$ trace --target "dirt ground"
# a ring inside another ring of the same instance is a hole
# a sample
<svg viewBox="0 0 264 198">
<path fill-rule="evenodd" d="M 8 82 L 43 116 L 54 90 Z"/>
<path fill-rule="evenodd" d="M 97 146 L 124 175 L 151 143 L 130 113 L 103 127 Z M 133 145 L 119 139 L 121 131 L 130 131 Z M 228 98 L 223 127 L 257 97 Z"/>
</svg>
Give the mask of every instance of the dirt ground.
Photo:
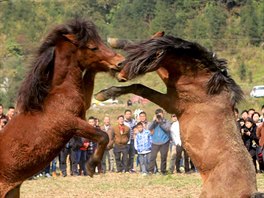
<svg viewBox="0 0 264 198">
<path fill-rule="evenodd" d="M 72 176 L 52 178 L 40 178 L 36 180 L 29 180 L 24 182 L 21 188 L 21 197 L 24 198 L 57 198 L 88 197 L 121 198 L 133 198 L 137 197 L 142 198 L 149 198 L 153 197 L 160 198 L 166 197 L 185 198 L 195 198 L 199 196 L 201 189 L 201 180 L 198 173 L 188 174 L 175 174 L 163 176 L 159 175 L 144 176 L 138 173 L 131 174 L 129 173 L 107 173 L 103 175 L 96 175 L 92 178 L 85 176 L 78 176 L 74 177 Z M 264 174 L 258 174 L 257 177 L 259 191 L 264 192 Z"/>
</svg>

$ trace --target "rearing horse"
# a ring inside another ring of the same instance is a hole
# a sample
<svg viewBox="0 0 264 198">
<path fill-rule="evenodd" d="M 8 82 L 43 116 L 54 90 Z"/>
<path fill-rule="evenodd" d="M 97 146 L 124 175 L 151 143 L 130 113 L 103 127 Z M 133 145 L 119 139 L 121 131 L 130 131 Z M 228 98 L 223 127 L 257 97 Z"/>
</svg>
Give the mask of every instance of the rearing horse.
<svg viewBox="0 0 264 198">
<path fill-rule="evenodd" d="M 162 107 L 169 113 L 176 113 L 179 120 L 181 131 L 181 138 L 184 146 L 192 160 L 202 177 L 203 183 L 202 191 L 200 197 L 204 198 L 217 197 L 231 197 L 233 198 L 261 196 L 257 192 L 255 170 L 250 156 L 243 143 L 236 126 L 233 110 L 236 103 L 242 99 L 242 92 L 240 88 L 228 74 L 225 60 L 217 58 L 213 53 L 209 52 L 203 47 L 196 43 L 189 42 L 172 36 L 165 36 L 153 38 L 138 44 L 133 44 L 126 47 L 128 55 L 123 64 L 124 66 L 118 76 L 119 80 L 129 80 L 148 72 L 157 71 L 161 77 L 167 88 L 167 93 L 161 93 L 140 84 L 133 84 L 129 86 L 119 87 L 112 87 L 96 94 L 97 100 L 105 100 L 111 97 L 117 97 L 123 94 L 132 93 L 142 96 Z"/>
<path fill-rule="evenodd" d="M 19 91 L 17 103 L 18 114 L 10 121 L 0 133 L 0 197 L 19 197 L 19 191 L 21 183 L 26 179 L 45 168 L 48 163 L 55 157 L 69 140 L 74 135 L 87 138 L 98 143 L 98 148 L 92 157 L 89 161 L 87 166 L 89 175 L 93 176 L 95 167 L 100 161 L 108 141 L 106 133 L 89 125 L 85 120 L 85 111 L 89 108 L 94 84 L 94 77 L 97 72 L 103 71 L 118 70 L 118 64 L 124 60 L 123 56 L 117 54 L 105 46 L 97 32 L 94 24 L 90 21 L 78 20 L 73 20 L 68 23 L 58 26 L 49 34 L 40 47 L 35 60 Z"/>
</svg>

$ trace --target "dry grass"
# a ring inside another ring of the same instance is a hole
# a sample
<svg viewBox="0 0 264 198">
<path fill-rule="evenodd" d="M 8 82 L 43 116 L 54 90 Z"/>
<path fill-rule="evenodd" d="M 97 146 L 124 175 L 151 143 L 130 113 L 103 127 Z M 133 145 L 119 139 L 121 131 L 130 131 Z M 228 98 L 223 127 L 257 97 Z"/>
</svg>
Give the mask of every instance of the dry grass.
<svg viewBox="0 0 264 198">
<path fill-rule="evenodd" d="M 168 197 L 179 197 L 184 198 L 191 197 L 195 198 L 200 194 L 201 186 L 201 182 L 199 174 L 195 173 L 190 175 L 182 174 L 180 175 L 176 174 L 164 176 L 159 175 L 143 176 L 137 173 L 135 174 L 124 173 L 120 174 L 114 173 L 107 173 L 104 175 L 95 175 L 94 178 L 80 176 L 74 177 L 69 176 L 64 178 L 63 177 L 51 178 L 44 178 L 24 182 L 21 188 L 21 197 L 24 198 L 36 197 L 41 198 L 49 198 L 54 197 L 58 198 L 79 197 L 103 197 L 108 198 L 113 197 L 117 198 L 122 197 L 130 198 L 131 197 L 138 197 L 142 198 L 155 197 L 163 198 Z M 264 175 L 257 174 L 257 177 L 259 190 L 264 192 Z"/>
</svg>

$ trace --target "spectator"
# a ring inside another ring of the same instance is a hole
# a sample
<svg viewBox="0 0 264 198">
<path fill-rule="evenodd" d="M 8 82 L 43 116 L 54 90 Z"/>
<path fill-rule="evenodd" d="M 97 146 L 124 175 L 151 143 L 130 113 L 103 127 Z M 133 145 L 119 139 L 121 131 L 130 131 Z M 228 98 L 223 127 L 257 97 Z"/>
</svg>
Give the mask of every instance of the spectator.
<svg viewBox="0 0 264 198">
<path fill-rule="evenodd" d="M 171 129 L 170 127 L 171 137 L 171 146 L 170 144 L 171 153 L 170 158 L 171 156 L 170 165 L 170 172 L 173 173 L 176 165 L 176 172 L 180 173 L 180 162 L 181 156 L 177 158 L 177 147 L 181 147 L 180 131 L 179 124 L 178 120 L 175 114 L 172 114 L 171 118 L 172 120 Z"/>
<path fill-rule="evenodd" d="M 243 120 L 245 121 L 248 117 L 248 111 L 247 110 L 243 110 L 241 113 L 241 118 L 245 119 Z"/>
<path fill-rule="evenodd" d="M 247 118 L 245 122 L 245 127 L 243 131 L 242 138 L 246 147 L 250 154 L 252 158 L 255 168 L 255 169 L 257 173 L 256 158 L 257 160 L 256 155 L 257 155 L 256 151 L 258 144 L 258 139 L 256 133 L 256 126 L 254 122 L 251 118 Z"/>
<path fill-rule="evenodd" d="M 112 128 L 112 133 L 114 140 L 114 151 L 116 163 L 117 172 L 128 172 L 128 147 L 127 143 L 129 142 L 130 134 L 130 128 L 125 125 L 124 124 L 124 117 L 123 115 L 119 115 L 117 119 L 117 125 Z"/>
<path fill-rule="evenodd" d="M 258 155 L 260 166 L 260 171 L 263 172 L 262 166 L 263 168 L 264 164 L 264 126 L 262 122 L 257 128 L 256 134 L 259 139 L 259 143 L 260 149 Z"/>
<path fill-rule="evenodd" d="M 3 118 L 7 119 L 7 117 L 4 113 L 4 107 L 1 103 L 0 106 L 0 119 L 5 119 Z"/>
<path fill-rule="evenodd" d="M 256 125 L 259 126 L 261 124 L 260 115 L 258 112 L 254 112 L 252 115 L 252 117 L 251 117 Z"/>
<path fill-rule="evenodd" d="M 87 150 L 87 162 L 94 153 L 97 147 L 97 144 L 94 142 L 89 140 L 89 142 Z M 92 126 L 96 128 L 100 128 L 100 127 L 96 125 L 96 118 L 92 116 L 91 115 L 88 119 L 88 123 Z M 97 167 L 96 165 L 97 173 L 101 173 L 102 171 L 101 166 L 101 162 L 100 165 L 99 163 Z"/>
<path fill-rule="evenodd" d="M 245 126 L 245 120 L 242 118 L 241 118 L 237 121 L 237 125 L 239 130 L 241 134 L 241 137 L 243 135 Z"/>
<path fill-rule="evenodd" d="M 130 173 L 134 173 L 135 172 L 134 167 L 134 158 L 135 154 L 134 141 L 134 136 L 133 129 L 136 124 L 136 122 L 132 117 L 132 111 L 128 109 L 124 111 L 124 124 L 129 127 L 130 131 L 130 137 L 128 143 L 128 169 Z"/>
<path fill-rule="evenodd" d="M 102 163 L 102 172 L 105 173 L 106 171 L 106 158 L 108 158 L 108 170 L 112 172 L 116 171 L 115 170 L 114 166 L 114 158 L 113 145 L 114 141 L 112 133 L 112 127 L 110 123 L 110 118 L 109 116 L 105 116 L 104 119 L 104 124 L 101 128 L 101 130 L 105 131 L 108 135 L 109 139 L 109 142 L 103 156 Z"/>
<path fill-rule="evenodd" d="M 186 150 L 183 148 L 184 158 L 184 166 L 185 172 L 186 174 L 190 174 L 196 172 L 196 169 L 189 156 Z"/>
<path fill-rule="evenodd" d="M 140 121 L 143 125 L 144 129 L 148 129 L 149 128 L 150 122 L 147 121 L 147 116 L 146 112 L 143 111 L 139 113 L 139 123 Z"/>
<path fill-rule="evenodd" d="M 264 165 L 262 153 L 262 148 L 259 144 L 259 141 L 257 141 L 256 154 L 257 160 L 259 164 L 259 170 L 262 174 L 264 171 Z M 254 121 L 254 125 L 255 123 L 257 127 L 261 125 L 260 115 L 259 113 L 255 111 L 252 115 L 252 120 Z M 258 134 L 256 134 L 258 139 L 259 139 Z"/>
<path fill-rule="evenodd" d="M 12 106 L 11 105 L 8 109 L 8 111 L 6 115 L 7 117 L 7 122 L 12 119 L 15 114 L 15 108 Z"/>
<path fill-rule="evenodd" d="M 172 117 L 173 122 L 171 126 L 171 137 L 173 142 L 176 146 L 176 157 L 175 161 L 174 158 L 171 163 L 170 171 L 173 172 L 174 170 L 174 166 L 173 166 L 175 163 L 176 167 L 176 173 L 181 173 L 180 167 L 181 167 L 180 163 L 182 159 L 182 156 L 184 156 L 184 169 L 186 174 L 196 171 L 194 166 L 191 160 L 186 151 L 182 146 L 180 135 L 180 132 L 179 123 L 175 114 L 173 114 Z M 174 164 L 172 163 L 174 162 Z"/>
<path fill-rule="evenodd" d="M 65 146 L 60 153 L 59 157 L 60 161 L 60 169 L 62 173 L 62 176 L 65 177 L 67 176 L 67 158 L 69 155 L 70 161 L 70 165 L 71 175 L 77 176 L 78 174 L 78 169 L 77 152 L 75 147 L 78 137 L 74 136 L 74 137 L 70 139 L 70 140 Z"/>
<path fill-rule="evenodd" d="M 79 166 L 79 175 L 82 175 L 87 176 L 87 172 L 86 163 L 88 161 L 88 157 L 87 152 L 89 145 L 89 140 L 85 138 L 81 137 L 81 146 L 78 151 L 77 154 L 77 159 Z"/>
<path fill-rule="evenodd" d="M 56 170 L 57 157 L 53 159 L 51 163 L 49 163 L 47 167 L 46 167 L 44 171 L 45 173 L 45 177 L 49 177 L 47 178 L 51 177 L 50 172 L 50 167 L 52 172 L 52 177 L 57 177 Z"/>
<path fill-rule="evenodd" d="M 58 156 L 56 157 L 52 160 L 51 165 L 52 177 L 57 177 L 57 173 L 56 169 L 57 171 L 57 166 Z"/>
<path fill-rule="evenodd" d="M 0 121 L 0 130 L 4 128 L 4 127 L 7 123 L 7 119 L 5 118 L 1 118 Z"/>
<path fill-rule="evenodd" d="M 141 172 L 145 175 L 147 174 L 147 170 L 150 159 L 151 145 L 152 140 L 151 139 L 151 135 L 149 130 L 145 129 L 144 128 L 142 123 L 140 121 L 136 126 L 138 132 L 136 136 L 135 137 L 135 148 L 137 151 L 139 157 L 139 161 L 141 169 Z"/>
<path fill-rule="evenodd" d="M 255 109 L 251 108 L 250 108 L 248 111 L 248 117 L 252 118 L 253 113 L 254 115 Z"/>
<path fill-rule="evenodd" d="M 7 123 L 8 119 L 6 115 L 4 113 L 4 107 L 1 103 L 0 105 L 0 130 L 4 128 L 4 127 Z"/>
<path fill-rule="evenodd" d="M 95 122 L 95 127 L 100 128 L 100 120 L 98 118 L 94 118 Z"/>
<path fill-rule="evenodd" d="M 157 109 L 154 116 L 153 121 L 150 125 L 149 130 L 151 131 L 152 137 L 152 141 L 151 156 L 149 166 L 149 171 L 150 173 L 154 173 L 154 169 L 157 156 L 158 152 L 160 152 L 161 160 L 161 172 L 164 176 L 166 173 L 166 164 L 169 147 L 170 137 L 170 124 L 164 117 L 163 110 L 161 109 Z"/>
<path fill-rule="evenodd" d="M 262 122 L 264 122 L 264 105 L 263 104 L 261 108 L 261 112 L 260 115 L 261 113 L 260 120 Z"/>
</svg>

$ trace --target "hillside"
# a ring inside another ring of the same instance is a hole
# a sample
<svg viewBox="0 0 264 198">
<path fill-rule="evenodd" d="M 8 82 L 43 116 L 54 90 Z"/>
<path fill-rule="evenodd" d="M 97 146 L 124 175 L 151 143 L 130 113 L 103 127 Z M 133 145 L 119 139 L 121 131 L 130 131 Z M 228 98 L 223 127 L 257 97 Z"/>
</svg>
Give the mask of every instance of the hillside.
<svg viewBox="0 0 264 198">
<path fill-rule="evenodd" d="M 240 104 L 240 109 L 254 107 L 257 109 L 264 103 L 263 99 L 253 99 L 248 97 L 251 88 L 255 85 L 263 84 L 264 69 L 263 65 L 264 61 L 264 1 L 254 0 L 212 0 L 208 1 L 200 0 L 177 0 L 173 1 L 151 0 L 142 1 L 138 0 L 76 0 L 70 3 L 68 0 L 56 1 L 28 0 L 21 0 L 19 1 L 0 1 L 0 102 L 7 106 L 15 104 L 17 91 L 34 54 L 41 41 L 50 30 L 55 25 L 76 17 L 80 17 L 90 19 L 97 25 L 101 36 L 105 40 L 109 37 L 114 37 L 131 40 L 135 42 L 147 38 L 155 32 L 162 30 L 168 34 L 188 40 L 197 42 L 218 54 L 218 57 L 226 58 L 229 63 L 229 71 L 244 91 L 246 100 Z M 163 92 L 165 87 L 156 75 L 153 73 L 142 77 L 138 78 L 131 82 L 139 82 Z M 96 79 L 96 84 L 95 91 L 114 85 L 120 84 L 106 74 L 99 74 Z M 123 96 L 122 102 L 130 96 Z"/>
</svg>

